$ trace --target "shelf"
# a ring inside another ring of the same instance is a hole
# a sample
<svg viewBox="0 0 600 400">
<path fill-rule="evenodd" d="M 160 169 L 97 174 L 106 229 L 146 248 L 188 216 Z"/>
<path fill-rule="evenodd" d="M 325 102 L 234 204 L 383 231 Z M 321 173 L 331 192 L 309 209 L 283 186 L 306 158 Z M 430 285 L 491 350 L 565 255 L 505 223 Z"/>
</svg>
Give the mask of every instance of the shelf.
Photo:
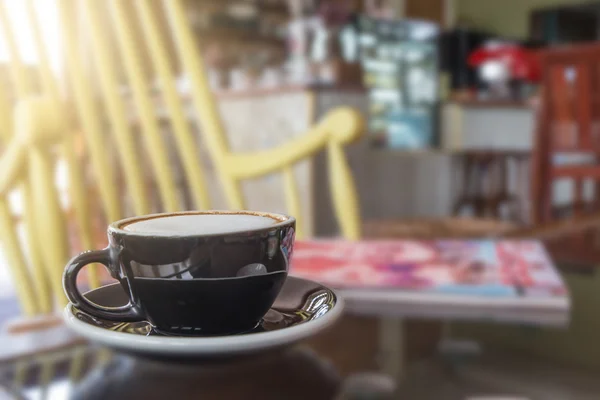
<svg viewBox="0 0 600 400">
<path fill-rule="evenodd" d="M 212 28 L 214 29 L 202 30 L 196 30 L 196 33 L 202 41 L 211 40 L 242 43 L 247 44 L 257 44 L 264 47 L 269 47 L 276 48 L 280 50 L 285 50 L 286 42 L 284 39 L 256 34 L 257 33 L 246 32 L 240 29 L 234 29 Z"/>
<path fill-rule="evenodd" d="M 258 10 L 261 15 L 276 18 L 284 18 L 288 20 L 290 19 L 290 14 L 287 5 L 282 2 L 275 4 L 267 3 L 263 1 L 243 1 L 225 0 L 227 1 L 219 0 L 204 0 L 193 5 L 194 8 L 199 11 L 210 12 L 224 12 L 230 6 L 237 3 L 255 4 Z"/>
<path fill-rule="evenodd" d="M 284 85 L 276 87 L 264 88 L 259 87 L 240 90 L 230 89 L 216 91 L 215 93 L 219 99 L 254 97 L 260 97 L 274 95 L 279 95 L 297 92 L 309 91 L 320 92 L 328 92 L 326 91 L 341 93 L 365 93 L 365 88 L 360 85 L 348 85 L 340 84 L 338 85 Z"/>
<path fill-rule="evenodd" d="M 289 9 L 287 5 L 280 1 L 278 4 L 272 4 L 272 2 L 267 3 L 263 1 L 258 1 L 254 3 L 256 3 L 261 13 L 267 13 L 285 15 L 290 16 Z"/>
<path fill-rule="evenodd" d="M 200 39 L 208 40 L 215 39 L 219 41 L 258 44 L 263 47 L 275 47 L 285 49 L 286 39 L 275 36 L 262 34 L 262 29 L 267 28 L 271 31 L 283 32 L 284 28 L 290 18 L 286 3 L 282 1 L 275 3 L 262 0 L 202 0 L 204 1 L 191 3 L 190 8 L 196 16 L 192 24 L 196 33 Z M 253 15 L 246 18 L 235 18 L 228 12 L 228 8 L 236 4 L 242 4 L 255 5 L 258 16 Z M 268 27 L 264 24 L 268 20 Z M 227 23 L 231 19 L 231 24 Z"/>
</svg>

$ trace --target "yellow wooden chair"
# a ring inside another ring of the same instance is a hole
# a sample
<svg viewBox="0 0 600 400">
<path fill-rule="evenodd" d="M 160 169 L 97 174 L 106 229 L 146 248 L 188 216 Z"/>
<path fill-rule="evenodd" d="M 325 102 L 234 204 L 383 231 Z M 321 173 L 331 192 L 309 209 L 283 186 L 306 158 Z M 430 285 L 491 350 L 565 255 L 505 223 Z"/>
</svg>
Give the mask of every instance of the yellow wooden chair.
<svg viewBox="0 0 600 400">
<path fill-rule="evenodd" d="M 61 0 L 57 2 L 65 69 L 57 74 L 50 68 L 39 28 L 43 22 L 35 14 L 32 0 L 25 0 L 40 61 L 36 69 L 41 83 L 36 93 L 32 89 L 17 51 L 18 38 L 11 29 L 5 11 L 0 7 L 0 21 L 11 52 L 11 76 L 16 85 L 18 104 L 14 122 L 9 118 L 1 119 L 3 132 L 12 131 L 0 160 L 0 232 L 4 252 L 25 315 L 46 314 L 58 309 L 65 301 L 61 285 L 62 268 L 72 253 L 96 247 L 97 228 L 103 231 L 102 222 L 93 225 L 98 218 L 105 222 L 152 211 L 175 211 L 184 209 L 181 192 L 175 184 L 174 172 L 165 147 L 165 135 L 155 109 L 155 96 L 149 85 L 156 77 L 160 83 L 160 94 L 168 115 L 169 134 L 174 143 L 196 209 L 210 208 L 210 202 L 191 122 L 186 117 L 183 100 L 175 85 L 177 63 L 191 82 L 190 93 L 208 149 L 230 208 L 244 209 L 244 200 L 240 187 L 240 181 L 276 172 L 282 173 L 288 212 L 298 218 L 298 238 L 303 236 L 303 223 L 293 165 L 323 150 L 327 151 L 331 194 L 341 234 L 350 239 L 360 238 L 361 226 L 358 201 L 352 177 L 344 155 L 344 146 L 360 137 L 364 127 L 361 115 L 349 108 L 334 110 L 303 136 L 275 148 L 253 153 L 237 153 L 230 150 L 216 104 L 209 87 L 197 41 L 188 24 L 181 1 L 121 0 Z M 55 180 L 55 172 L 60 161 L 68 172 L 68 192 L 59 192 Z M 23 220 L 16 219 L 9 204 L 9 195 L 16 192 L 22 194 Z M 91 268 L 89 283 L 93 287 L 99 283 L 96 273 Z M 131 101 L 127 101 L 120 91 L 125 86 L 131 94 Z M 398 329 L 385 329 L 392 343 Z M 73 248 L 73 238 L 81 238 L 80 246 Z M 166 16 L 166 26 L 161 25 L 160 16 Z M 130 23 L 134 13 L 139 26 Z M 133 105 L 134 117 L 126 111 Z"/>
<path fill-rule="evenodd" d="M 184 104 L 175 84 L 175 72 L 168 57 L 167 43 L 173 41 L 183 70 L 191 82 L 191 94 L 208 147 L 231 208 L 242 209 L 244 204 L 239 185 L 240 180 L 280 171 L 284 178 L 288 212 L 298 217 L 301 236 L 302 226 L 296 183 L 292 170 L 294 164 L 324 149 L 328 151 L 333 199 L 343 235 L 349 238 L 360 237 L 360 223 L 357 199 L 351 174 L 345 160 L 343 146 L 359 137 L 363 129 L 361 115 L 350 109 L 339 109 L 329 114 L 307 134 L 282 146 L 257 153 L 241 154 L 229 151 L 225 134 L 207 80 L 197 43 L 188 24 L 180 1 L 164 1 L 160 10 L 155 9 L 159 2 L 143 0 L 133 2 L 84 0 L 75 2 L 65 0 L 58 2 L 65 62 L 63 80 L 50 69 L 41 35 L 36 36 L 40 62 L 38 70 L 42 84 L 38 93 L 32 94 L 16 49 L 18 38 L 7 28 L 4 33 L 14 51 L 11 58 L 12 79 L 16 84 L 19 102 L 16 108 L 15 128 L 0 160 L 0 218 L 3 246 L 18 292 L 24 313 L 32 315 L 53 310 L 51 296 L 63 302 L 60 278 L 64 264 L 71 253 L 69 234 L 73 228 L 82 238 L 82 248 L 95 248 L 92 222 L 95 215 L 102 214 L 108 221 L 153 211 L 177 211 L 183 208 L 157 115 L 150 87 L 151 77 L 159 78 L 162 98 L 168 111 L 170 129 L 196 208 L 205 209 L 211 207 L 191 123 L 184 114 Z M 22 192 L 25 209 L 23 216 L 27 241 L 19 241 L 18 228 L 8 203 L 9 194 L 15 191 Z M 61 204 L 54 174 L 58 161 L 65 161 L 69 172 L 67 205 Z M 133 10 L 141 24 L 142 44 L 131 28 L 128 16 Z M 150 171 L 150 183 L 156 182 L 160 208 L 151 208 L 152 193 L 148 178 Z M 89 42 L 84 42 L 78 28 L 76 15 L 80 16 L 89 34 Z M 165 12 L 170 35 L 158 25 L 157 11 Z M 132 93 L 132 103 L 127 102 L 118 91 L 124 86 Z M 145 55 L 151 62 L 153 77 L 147 75 L 142 60 Z M 41 25 L 30 6 L 32 28 Z M 123 71 L 116 67 L 115 52 L 123 64 Z M 137 112 L 133 117 L 126 112 L 131 103 Z M 142 168 L 148 159 L 151 171 Z M 124 176 L 124 187 L 119 187 L 120 176 Z M 89 77 L 90 72 L 97 76 L 97 82 Z M 93 57 L 91 71 L 87 57 Z M 0 18 L 7 18 L 0 7 Z M 63 95 L 59 89 L 62 84 L 66 89 Z M 95 189 L 99 199 L 91 197 Z M 85 46 L 89 52 L 80 51 Z"/>
<path fill-rule="evenodd" d="M 59 1 L 57 9 L 65 64 L 62 78 L 51 69 L 42 35 L 42 23 L 32 0 L 24 1 L 39 61 L 35 69 L 39 76 L 30 75 L 19 54 L 19 31 L 5 9 L 0 6 L 0 26 L 10 54 L 10 71 L 15 93 L 1 93 L 0 100 L 7 104 L 6 98 L 15 97 L 17 103 L 15 124 L 10 115 L 0 115 L 0 131 L 7 144 L 0 160 L 0 225 L 4 255 L 14 280 L 23 313 L 30 316 L 52 312 L 56 303 L 61 304 L 65 302 L 60 278 L 64 264 L 73 251 L 68 236 L 81 238 L 81 249 L 94 247 L 93 217 L 101 213 L 108 221 L 122 218 L 128 213 L 142 214 L 150 212 L 149 195 L 136 142 L 125 112 L 125 104 L 118 92 L 119 82 L 102 21 L 98 16 L 98 2 Z M 130 86 L 141 116 L 142 139 L 149 153 L 164 210 L 175 211 L 180 209 L 177 192 L 162 138 L 137 56 L 137 52 L 121 3 L 112 2 L 111 15 Z M 139 2 L 138 7 L 143 14 L 148 43 L 152 48 L 157 76 L 165 83 L 163 93 L 172 124 L 172 133 L 196 208 L 209 208 L 208 196 L 191 129 L 184 117 L 182 104 L 174 88 L 174 79 L 155 20 L 147 3 Z M 89 27 L 90 44 L 97 59 L 98 88 L 90 78 L 84 45 L 78 34 L 79 15 Z M 68 174 L 68 192 L 67 211 L 60 203 L 54 173 L 58 161 L 66 161 Z M 9 195 L 19 194 L 24 210 L 22 220 L 14 215 L 9 204 Z M 126 193 L 118 193 L 118 177 L 125 176 Z M 113 140 L 119 159 L 114 159 L 106 147 Z M 92 287 L 98 284 L 98 276 L 91 270 L 90 281 Z M 84 144 L 83 151 L 75 145 L 78 140 Z M 66 88 L 66 94 L 60 94 L 60 84 Z M 100 195 L 97 202 L 91 195 L 96 192 Z M 124 199 L 132 201 L 127 211 Z M 20 240 L 23 231 L 27 240 Z M 105 129 L 107 119 L 111 129 Z M 73 227 L 77 233 L 69 234 Z"/>
</svg>

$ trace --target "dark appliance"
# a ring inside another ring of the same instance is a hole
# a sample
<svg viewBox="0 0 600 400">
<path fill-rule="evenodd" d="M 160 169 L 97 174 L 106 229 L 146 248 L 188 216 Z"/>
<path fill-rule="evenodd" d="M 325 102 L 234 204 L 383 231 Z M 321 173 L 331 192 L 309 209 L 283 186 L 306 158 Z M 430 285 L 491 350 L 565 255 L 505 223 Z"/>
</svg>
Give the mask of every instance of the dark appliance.
<svg viewBox="0 0 600 400">
<path fill-rule="evenodd" d="M 598 39 L 599 23 L 599 14 L 600 10 L 598 4 L 582 6 L 563 7 L 535 10 L 530 15 L 530 39 L 543 42 L 549 44 L 556 44 L 594 41 Z"/>
<path fill-rule="evenodd" d="M 490 34 L 461 28 L 457 28 L 442 33 L 439 40 L 439 53 L 440 67 L 441 71 L 448 74 L 450 78 L 450 90 L 470 89 L 479 86 L 476 70 L 467 64 L 467 60 L 470 54 L 476 49 L 480 47 L 488 40 L 494 37 Z"/>
</svg>

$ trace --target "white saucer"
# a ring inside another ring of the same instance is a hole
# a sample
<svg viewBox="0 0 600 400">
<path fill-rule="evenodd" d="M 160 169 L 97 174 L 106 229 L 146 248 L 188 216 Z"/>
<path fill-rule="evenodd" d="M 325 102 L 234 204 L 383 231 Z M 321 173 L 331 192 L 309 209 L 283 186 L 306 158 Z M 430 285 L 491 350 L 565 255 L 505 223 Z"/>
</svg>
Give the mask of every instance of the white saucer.
<svg viewBox="0 0 600 400">
<path fill-rule="evenodd" d="M 344 305 L 342 299 L 332 290 L 314 282 L 290 276 L 286 281 L 275 303 L 254 332 L 224 336 L 202 337 L 178 336 L 166 336 L 154 333 L 150 324 L 145 322 L 124 323 L 109 321 L 90 316 L 70 304 L 64 309 L 64 317 L 67 325 L 76 332 L 90 340 L 115 349 L 140 355 L 168 357 L 218 357 L 252 353 L 284 346 L 312 336 L 333 324 L 341 315 Z M 125 292 L 119 284 L 112 284 L 88 292 L 84 295 L 92 302 L 109 307 L 119 306 L 127 303 Z"/>
</svg>

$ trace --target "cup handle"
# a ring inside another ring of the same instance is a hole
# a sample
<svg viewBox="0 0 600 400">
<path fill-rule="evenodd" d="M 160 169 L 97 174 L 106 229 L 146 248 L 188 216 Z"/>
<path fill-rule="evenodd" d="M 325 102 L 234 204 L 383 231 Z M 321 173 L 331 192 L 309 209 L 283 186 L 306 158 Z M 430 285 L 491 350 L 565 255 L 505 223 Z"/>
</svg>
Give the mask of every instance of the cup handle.
<svg viewBox="0 0 600 400">
<path fill-rule="evenodd" d="M 110 254 L 110 248 L 106 248 L 102 250 L 88 251 L 80 254 L 74 257 L 66 266 L 63 276 L 63 286 L 66 294 L 70 302 L 79 309 L 93 316 L 107 320 L 123 322 L 133 322 L 143 320 L 143 318 L 131 302 L 125 306 L 115 307 L 107 307 L 96 304 L 87 299 L 77 288 L 76 281 L 79 271 L 88 264 L 93 263 L 101 263 L 112 271 L 112 260 Z"/>
</svg>

